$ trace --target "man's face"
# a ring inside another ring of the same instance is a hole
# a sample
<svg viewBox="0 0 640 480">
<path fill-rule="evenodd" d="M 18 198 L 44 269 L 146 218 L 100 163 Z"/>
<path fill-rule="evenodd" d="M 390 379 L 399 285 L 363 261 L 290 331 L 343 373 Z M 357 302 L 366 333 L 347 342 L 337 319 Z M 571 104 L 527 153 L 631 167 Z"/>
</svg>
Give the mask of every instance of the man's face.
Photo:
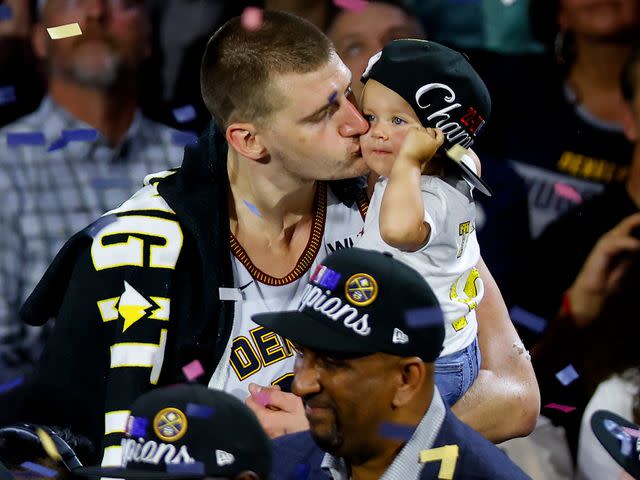
<svg viewBox="0 0 640 480">
<path fill-rule="evenodd" d="M 360 152 L 359 137 L 367 131 L 368 125 L 353 103 L 353 95 L 350 90 L 351 76 L 349 70 L 336 55 L 332 55 L 329 61 L 322 67 L 312 73 L 277 75 L 272 82 L 273 88 L 284 97 L 283 106 L 264 121 L 264 126 L 260 131 L 261 140 L 270 155 L 270 160 L 281 165 L 284 171 L 297 178 L 305 180 L 326 180 L 348 178 L 363 175 L 367 170 Z"/>
<path fill-rule="evenodd" d="M 374 456 L 380 449 L 379 429 L 382 423 L 391 420 L 394 390 L 397 383 L 393 376 L 397 373 L 396 357 L 380 353 L 356 358 L 346 358 L 301 347 L 301 353 L 296 358 L 294 369 L 293 392 L 302 398 L 313 438 L 322 449 L 334 455 L 352 459 L 365 459 Z"/>
<path fill-rule="evenodd" d="M 353 74 L 354 82 L 353 90 L 358 101 L 362 90 L 362 85 L 359 80 L 367 65 L 369 58 L 382 49 L 385 44 L 393 40 L 403 38 L 423 38 L 424 35 L 418 22 L 408 17 L 402 10 L 397 7 L 381 3 L 368 3 L 364 12 L 356 12 L 349 10 L 341 10 L 336 19 L 327 33 L 333 42 L 339 55 Z"/>
<path fill-rule="evenodd" d="M 47 60 L 51 74 L 90 87 L 105 89 L 113 87 L 126 77 L 134 74 L 142 60 L 150 54 L 150 26 L 144 0 L 49 0 L 44 7 L 43 20 L 45 28 L 78 22 L 82 31 L 82 35 L 58 40 L 51 40 L 45 30 L 44 56 Z"/>
<path fill-rule="evenodd" d="M 559 21 L 561 28 L 580 35 L 596 38 L 615 40 L 627 38 L 629 34 L 637 30 L 640 23 L 640 1 L 636 0 L 560 0 Z"/>
</svg>

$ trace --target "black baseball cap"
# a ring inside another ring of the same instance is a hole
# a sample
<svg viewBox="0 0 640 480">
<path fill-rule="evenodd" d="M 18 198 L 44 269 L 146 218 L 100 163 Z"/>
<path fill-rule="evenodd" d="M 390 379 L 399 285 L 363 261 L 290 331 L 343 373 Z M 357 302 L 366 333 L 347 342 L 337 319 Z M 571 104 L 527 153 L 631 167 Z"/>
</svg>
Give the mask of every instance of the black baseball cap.
<svg viewBox="0 0 640 480">
<path fill-rule="evenodd" d="M 640 479 L 640 439 L 637 434 L 631 435 L 628 430 L 637 432 L 640 431 L 640 427 L 612 412 L 605 410 L 598 410 L 591 416 L 591 427 L 596 437 L 602 445 L 616 462 L 628 473 L 636 479 Z"/>
<path fill-rule="evenodd" d="M 270 329 L 296 343 L 314 350 L 363 355 L 381 352 L 404 357 L 417 356 L 426 362 L 433 362 L 441 353 L 444 336 L 444 321 L 437 299 L 428 284 L 417 271 L 394 258 L 391 254 L 356 248 L 349 248 L 330 254 L 313 272 L 300 300 L 298 310 L 256 314 L 251 317 L 253 321 Z"/>
<path fill-rule="evenodd" d="M 105 477 L 129 479 L 172 479 L 233 478 L 243 471 L 253 471 L 262 478 L 268 478 L 271 468 L 271 444 L 254 414 L 239 400 L 223 391 L 215 390 L 196 384 L 184 384 L 157 389 L 140 396 L 133 404 L 122 443 L 122 467 L 96 467 L 75 469 L 72 473 L 87 477 Z"/>
<path fill-rule="evenodd" d="M 361 77 L 361 81 L 366 84 L 369 79 L 375 80 L 398 94 L 411 106 L 424 127 L 440 128 L 446 137 L 443 146 L 447 152 L 456 144 L 467 149 L 471 146 L 483 128 L 491 112 L 491 101 L 488 89 L 465 55 L 435 42 L 417 39 L 402 39 L 388 42 L 382 50 L 371 57 L 367 68 Z M 485 194 L 490 195 L 490 190 L 486 183 L 465 165 L 457 162 L 460 166 L 463 177 Z"/>
</svg>

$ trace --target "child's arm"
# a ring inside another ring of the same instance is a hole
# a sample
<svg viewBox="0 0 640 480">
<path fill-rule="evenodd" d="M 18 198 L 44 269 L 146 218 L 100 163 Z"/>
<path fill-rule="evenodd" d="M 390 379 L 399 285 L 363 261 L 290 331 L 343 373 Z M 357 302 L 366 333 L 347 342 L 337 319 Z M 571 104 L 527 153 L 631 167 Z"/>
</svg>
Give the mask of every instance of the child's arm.
<svg viewBox="0 0 640 480">
<path fill-rule="evenodd" d="M 390 246 L 406 251 L 416 251 L 428 241 L 431 229 L 424 221 L 424 208 L 421 189 L 421 164 L 431 159 L 444 140 L 444 135 L 441 130 L 432 128 L 424 129 L 416 127 L 410 130 L 396 159 L 389 176 L 388 183 L 382 201 L 380 211 L 379 226 L 381 238 Z"/>
</svg>

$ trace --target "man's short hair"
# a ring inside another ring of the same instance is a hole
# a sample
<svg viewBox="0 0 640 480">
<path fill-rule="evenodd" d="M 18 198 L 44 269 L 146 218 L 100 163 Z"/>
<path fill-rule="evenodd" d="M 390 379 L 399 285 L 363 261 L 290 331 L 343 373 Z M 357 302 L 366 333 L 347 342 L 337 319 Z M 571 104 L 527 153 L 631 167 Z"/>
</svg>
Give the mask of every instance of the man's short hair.
<svg viewBox="0 0 640 480">
<path fill-rule="evenodd" d="M 229 20 L 209 39 L 201 65 L 201 90 L 204 101 L 218 126 L 224 129 L 233 121 L 252 121 L 259 122 L 283 105 L 282 95 L 269 84 L 273 76 L 293 73 L 302 74 L 314 71 L 328 62 L 334 50 L 332 43 L 320 30 L 308 21 L 288 13 L 273 11 L 264 11 L 262 27 L 256 31 L 247 30 L 242 25 L 239 16 Z"/>
<path fill-rule="evenodd" d="M 628 102 L 632 102 L 635 97 L 638 93 L 640 78 L 640 42 L 637 38 L 633 47 L 623 67 L 621 74 L 620 82 L 623 98 Z"/>
</svg>

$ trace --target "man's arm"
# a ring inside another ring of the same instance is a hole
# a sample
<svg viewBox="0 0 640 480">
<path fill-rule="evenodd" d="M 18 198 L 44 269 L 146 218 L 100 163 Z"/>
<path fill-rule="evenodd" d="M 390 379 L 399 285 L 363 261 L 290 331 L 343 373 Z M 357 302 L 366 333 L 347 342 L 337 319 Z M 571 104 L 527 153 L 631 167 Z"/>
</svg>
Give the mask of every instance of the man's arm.
<svg viewBox="0 0 640 480">
<path fill-rule="evenodd" d="M 472 386 L 452 408 L 456 416 L 494 443 L 498 443 L 511 438 L 528 435 L 534 428 L 540 407 L 540 395 L 534 371 L 528 356 L 512 323 L 498 287 L 484 262 L 480 260 L 477 267 L 485 287 L 484 299 L 477 308 L 478 324 L 478 337 L 482 358 L 482 362 L 478 377 Z"/>
</svg>

